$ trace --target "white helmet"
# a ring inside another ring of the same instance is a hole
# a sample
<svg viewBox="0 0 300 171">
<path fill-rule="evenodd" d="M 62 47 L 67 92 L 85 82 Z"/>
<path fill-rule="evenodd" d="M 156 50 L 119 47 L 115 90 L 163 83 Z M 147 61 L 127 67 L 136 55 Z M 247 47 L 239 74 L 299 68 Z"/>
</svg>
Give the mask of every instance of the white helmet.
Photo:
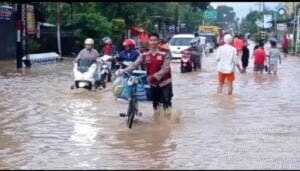
<svg viewBox="0 0 300 171">
<path fill-rule="evenodd" d="M 199 40 L 195 38 L 191 40 L 190 43 L 192 47 L 194 47 L 198 45 L 199 41 Z"/>
<path fill-rule="evenodd" d="M 224 37 L 224 42 L 227 44 L 231 43 L 233 38 L 232 37 L 230 34 L 226 34 Z"/>
<path fill-rule="evenodd" d="M 85 40 L 85 44 L 88 44 L 93 45 L 94 44 L 94 40 L 92 38 L 88 38 Z"/>
</svg>

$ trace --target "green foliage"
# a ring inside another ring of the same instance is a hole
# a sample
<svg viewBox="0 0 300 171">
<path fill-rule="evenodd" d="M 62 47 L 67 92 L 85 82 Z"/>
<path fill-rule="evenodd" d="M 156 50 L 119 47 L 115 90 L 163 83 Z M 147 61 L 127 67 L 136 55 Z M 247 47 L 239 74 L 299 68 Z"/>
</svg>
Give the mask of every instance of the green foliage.
<svg viewBox="0 0 300 171">
<path fill-rule="evenodd" d="M 125 20 L 123 19 L 113 19 L 111 20 L 112 26 L 111 32 L 112 34 L 112 38 L 114 42 L 120 43 L 122 40 L 122 36 L 125 32 L 126 27 Z"/>
<path fill-rule="evenodd" d="M 201 24 L 203 11 L 200 9 L 205 7 L 210 3 L 206 2 L 200 2 L 196 3 L 192 2 L 117 2 L 87 2 L 63 3 L 61 3 L 62 7 L 61 14 L 61 20 L 62 28 L 69 26 L 75 29 L 74 31 L 78 46 L 82 47 L 82 43 L 86 37 L 91 37 L 95 39 L 96 45 L 98 44 L 100 39 L 104 36 L 110 36 L 117 44 L 128 26 L 139 26 L 145 29 L 146 32 L 154 32 L 154 16 L 161 16 L 169 19 L 169 24 L 175 24 L 176 18 L 182 23 L 185 23 L 188 30 L 193 30 Z M 55 24 L 57 21 L 57 2 L 40 2 L 41 8 L 45 15 L 48 22 Z M 176 9 L 178 6 L 178 19 L 176 16 Z"/>
<path fill-rule="evenodd" d="M 84 40 L 88 37 L 93 38 L 95 42 L 96 46 L 104 36 L 110 36 L 112 32 L 112 23 L 108 21 L 106 17 L 103 16 L 98 13 L 80 13 L 74 15 L 74 21 L 76 21 L 77 22 L 73 24 L 77 27 L 74 28 L 76 28 L 74 32 L 76 37 L 78 41 L 75 43 L 78 45 L 83 45 Z"/>
<path fill-rule="evenodd" d="M 28 41 L 28 50 L 29 52 L 27 53 L 38 53 L 40 49 L 41 45 L 40 44 L 37 40 L 33 38 L 29 38 Z"/>
<path fill-rule="evenodd" d="M 236 18 L 235 14 L 236 15 L 233 8 L 228 6 L 222 5 L 217 7 L 217 23 L 221 25 L 222 26 L 226 27 L 225 22 L 232 23 L 236 22 L 235 21 L 235 16 Z"/>
<path fill-rule="evenodd" d="M 241 27 L 241 31 L 245 33 L 248 32 L 252 34 L 258 32 L 259 29 L 257 25 L 255 24 L 256 20 L 261 19 L 262 17 L 262 13 L 258 11 L 253 11 L 247 14 L 247 16 L 243 19 L 242 20 Z"/>
<path fill-rule="evenodd" d="M 206 10 L 208 6 L 210 3 L 208 2 L 191 2 L 191 6 L 194 8 L 198 8 L 202 10 Z"/>
</svg>

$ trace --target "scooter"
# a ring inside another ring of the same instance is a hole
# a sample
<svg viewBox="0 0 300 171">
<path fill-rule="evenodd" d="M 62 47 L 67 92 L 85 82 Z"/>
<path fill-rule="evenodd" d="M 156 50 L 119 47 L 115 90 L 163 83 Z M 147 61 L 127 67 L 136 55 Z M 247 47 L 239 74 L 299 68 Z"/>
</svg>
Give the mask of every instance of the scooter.
<svg viewBox="0 0 300 171">
<path fill-rule="evenodd" d="M 182 54 L 181 61 L 181 73 L 192 72 L 193 68 L 192 67 L 192 61 L 191 59 L 192 51 L 188 49 L 184 50 L 180 52 Z"/>
<path fill-rule="evenodd" d="M 90 90 L 94 87 L 96 89 L 97 89 L 102 86 L 104 88 L 106 87 L 106 83 L 109 79 L 110 69 L 111 65 L 110 62 L 108 62 L 111 58 L 111 56 L 104 55 L 104 56 L 99 59 L 95 60 L 85 59 L 79 59 L 77 63 L 74 64 L 73 72 L 74 74 L 74 80 L 75 84 L 71 86 L 71 89 L 84 88 Z"/>
<path fill-rule="evenodd" d="M 93 86 L 95 86 L 95 80 L 94 76 L 97 68 L 97 65 L 95 60 L 85 59 L 79 59 L 77 63 L 74 64 L 73 72 L 74 74 L 74 80 L 75 84 L 71 86 L 71 89 L 84 88 L 90 90 L 92 90 Z"/>
<path fill-rule="evenodd" d="M 98 69 L 98 74 L 101 75 L 101 80 L 105 81 L 106 82 L 110 82 L 112 77 L 112 62 L 109 60 L 113 59 L 113 57 L 108 55 L 105 55 L 101 57 L 100 60 L 101 65 L 99 71 Z"/>
</svg>

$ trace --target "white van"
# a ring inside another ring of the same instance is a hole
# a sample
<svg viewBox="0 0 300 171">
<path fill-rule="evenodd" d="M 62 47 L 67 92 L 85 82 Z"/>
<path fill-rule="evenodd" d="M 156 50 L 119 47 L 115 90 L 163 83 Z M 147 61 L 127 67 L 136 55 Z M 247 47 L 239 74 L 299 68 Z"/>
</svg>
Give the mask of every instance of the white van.
<svg viewBox="0 0 300 171">
<path fill-rule="evenodd" d="M 182 55 L 180 52 L 191 47 L 190 42 L 194 37 L 194 35 L 192 34 L 177 34 L 179 35 L 174 35 L 168 43 L 171 55 L 173 59 L 180 59 Z"/>
</svg>

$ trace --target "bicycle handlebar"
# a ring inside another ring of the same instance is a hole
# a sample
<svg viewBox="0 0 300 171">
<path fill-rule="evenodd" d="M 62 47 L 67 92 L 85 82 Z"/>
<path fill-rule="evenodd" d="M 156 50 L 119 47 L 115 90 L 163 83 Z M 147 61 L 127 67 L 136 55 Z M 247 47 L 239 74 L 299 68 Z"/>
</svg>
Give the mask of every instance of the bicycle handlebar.
<svg viewBox="0 0 300 171">
<path fill-rule="evenodd" d="M 140 78 L 147 77 L 147 75 L 136 76 L 128 72 L 123 71 L 125 72 L 123 73 L 129 75 L 127 76 L 132 76 Z"/>
</svg>

